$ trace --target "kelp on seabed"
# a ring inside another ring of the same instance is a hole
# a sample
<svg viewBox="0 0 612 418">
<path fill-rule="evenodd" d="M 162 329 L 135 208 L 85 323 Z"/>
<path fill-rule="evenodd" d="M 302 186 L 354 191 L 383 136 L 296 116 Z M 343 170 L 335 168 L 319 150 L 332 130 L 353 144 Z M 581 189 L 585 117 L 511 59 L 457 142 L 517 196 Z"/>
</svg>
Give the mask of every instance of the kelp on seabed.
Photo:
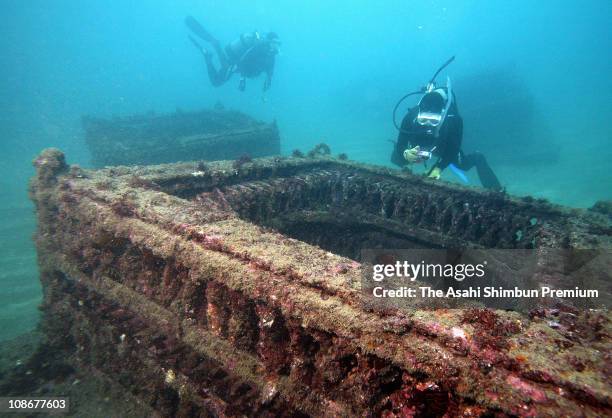
<svg viewBox="0 0 612 418">
<path fill-rule="evenodd" d="M 78 367 L 101 371 L 165 416 L 229 415 L 300 416 L 444 416 L 518 415 L 523 416 L 610 415 L 610 315 L 605 311 L 580 311 L 569 308 L 535 310 L 528 315 L 480 308 L 425 310 L 381 309 L 367 302 L 361 288 L 360 249 L 382 243 L 399 248 L 497 247 L 502 248 L 558 247 L 577 248 L 611 248 L 609 216 L 559 207 L 529 198 L 521 199 L 427 180 L 413 175 L 319 155 L 302 157 L 173 164 L 144 167 L 116 167 L 93 171 L 67 167 L 62 152 L 47 149 L 34 161 L 38 171 L 30 186 L 39 221 L 37 241 L 44 295 L 42 327 L 48 343 Z"/>
</svg>

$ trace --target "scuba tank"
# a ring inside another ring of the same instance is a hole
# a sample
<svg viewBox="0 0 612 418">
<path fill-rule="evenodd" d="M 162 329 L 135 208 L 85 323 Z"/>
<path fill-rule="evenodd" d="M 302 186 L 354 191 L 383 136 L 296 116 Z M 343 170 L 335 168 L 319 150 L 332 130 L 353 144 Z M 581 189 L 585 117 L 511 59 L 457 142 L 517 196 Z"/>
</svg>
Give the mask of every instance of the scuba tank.
<svg viewBox="0 0 612 418">
<path fill-rule="evenodd" d="M 231 63 L 237 64 L 254 45 L 259 41 L 260 37 L 259 33 L 256 31 L 254 32 L 241 34 L 239 38 L 233 41 L 226 46 L 226 53 L 230 59 Z"/>
</svg>

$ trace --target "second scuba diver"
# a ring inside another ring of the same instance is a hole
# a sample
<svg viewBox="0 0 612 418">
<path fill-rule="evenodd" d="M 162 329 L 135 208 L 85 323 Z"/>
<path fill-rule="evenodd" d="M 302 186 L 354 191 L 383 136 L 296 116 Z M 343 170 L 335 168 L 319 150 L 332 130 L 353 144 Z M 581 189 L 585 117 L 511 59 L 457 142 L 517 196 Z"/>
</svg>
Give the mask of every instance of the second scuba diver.
<svg viewBox="0 0 612 418">
<path fill-rule="evenodd" d="M 266 72 L 266 78 L 263 88 L 264 92 L 270 88 L 275 62 L 275 58 L 279 51 L 280 42 L 276 33 L 272 32 L 262 35 L 256 32 L 242 34 L 239 38 L 222 48 L 220 42 L 207 31 L 192 17 L 188 16 L 185 20 L 186 25 L 198 37 L 212 45 L 217 55 L 220 66 L 218 70 L 215 66 L 212 53 L 203 47 L 191 36 L 189 37 L 193 44 L 200 50 L 204 57 L 209 77 L 213 86 L 220 86 L 229 80 L 234 73 L 240 73 L 239 89 L 244 92 L 246 85 L 246 78 L 254 78 Z"/>
<path fill-rule="evenodd" d="M 456 172 L 461 176 L 465 177 L 461 170 L 468 170 L 475 167 L 483 187 L 497 191 L 501 190 L 501 186 L 496 176 L 481 153 L 477 152 L 466 154 L 461 150 L 463 131 L 463 120 L 459 114 L 456 100 L 451 88 L 450 79 L 448 79 L 446 88 L 436 88 L 434 81 L 438 73 L 453 60 L 454 56 L 440 68 L 428 84 L 418 104 L 409 110 L 398 128 L 400 132 L 391 157 L 392 163 L 402 166 L 426 161 L 434 157 L 438 158 L 427 174 L 429 178 L 439 179 L 443 170 L 450 166 Z M 403 97 L 396 107 L 407 97 L 422 92 L 413 92 Z"/>
</svg>

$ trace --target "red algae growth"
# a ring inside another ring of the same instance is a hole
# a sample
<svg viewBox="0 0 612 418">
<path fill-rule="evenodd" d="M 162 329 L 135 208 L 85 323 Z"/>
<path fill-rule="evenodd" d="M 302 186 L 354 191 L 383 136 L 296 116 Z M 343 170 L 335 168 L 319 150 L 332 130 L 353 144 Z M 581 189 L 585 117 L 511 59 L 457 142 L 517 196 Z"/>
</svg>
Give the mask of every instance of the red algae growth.
<svg viewBox="0 0 612 418">
<path fill-rule="evenodd" d="M 575 416 L 601 417 L 612 414 L 610 383 L 610 317 L 607 312 L 549 308 L 527 314 L 475 307 L 460 309 L 390 309 L 370 303 L 362 290 L 361 249 L 391 243 L 400 248 L 447 248 L 457 246 L 508 248 L 549 247 L 610 248 L 609 219 L 601 213 L 571 210 L 542 202 L 433 182 L 410 174 L 330 157 L 329 147 L 320 146 L 310 154 L 294 153 L 294 157 L 239 160 L 71 171 L 59 150 L 45 150 L 35 161 L 37 172 L 31 184 L 31 196 L 37 208 L 39 225 L 36 237 L 44 295 L 42 327 L 48 346 L 76 368 L 102 373 L 160 416 L 380 416 L 384 417 Z"/>
</svg>

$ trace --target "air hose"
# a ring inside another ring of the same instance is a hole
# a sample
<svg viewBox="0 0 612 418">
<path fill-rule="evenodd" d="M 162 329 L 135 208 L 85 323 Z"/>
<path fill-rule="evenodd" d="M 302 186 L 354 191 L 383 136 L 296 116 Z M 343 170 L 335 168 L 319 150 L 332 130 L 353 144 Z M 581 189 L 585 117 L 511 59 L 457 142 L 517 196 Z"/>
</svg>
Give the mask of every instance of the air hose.
<svg viewBox="0 0 612 418">
<path fill-rule="evenodd" d="M 392 116 L 394 125 L 397 130 L 403 133 L 412 133 L 404 130 L 397 124 L 396 118 L 396 114 L 397 110 L 403 101 L 409 97 L 417 94 L 421 94 L 426 92 L 428 87 L 434 84 L 436 78 L 441 71 L 447 67 L 450 63 L 454 61 L 455 57 L 454 55 L 443 64 L 439 67 L 430 80 L 427 86 L 417 91 L 412 92 L 405 95 L 397 102 L 393 110 Z"/>
<path fill-rule="evenodd" d="M 405 95 L 397 102 L 393 110 L 393 121 L 395 128 L 399 131 L 403 133 L 411 133 L 408 131 L 404 131 L 397 123 L 396 118 L 396 114 L 397 110 L 403 101 L 409 97 L 414 95 L 423 93 L 423 90 L 417 90 L 419 91 L 412 92 Z"/>
</svg>

